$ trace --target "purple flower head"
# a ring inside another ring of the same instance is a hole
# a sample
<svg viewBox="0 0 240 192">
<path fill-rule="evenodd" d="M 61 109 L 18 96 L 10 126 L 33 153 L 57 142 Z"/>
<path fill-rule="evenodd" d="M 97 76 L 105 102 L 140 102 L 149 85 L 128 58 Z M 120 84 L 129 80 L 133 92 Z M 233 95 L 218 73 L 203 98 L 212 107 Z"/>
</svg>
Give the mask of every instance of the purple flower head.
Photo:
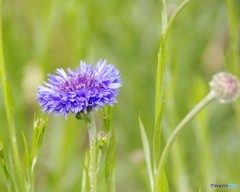
<svg viewBox="0 0 240 192">
<path fill-rule="evenodd" d="M 42 111 L 48 111 L 48 113 L 55 112 L 56 115 L 61 114 L 67 118 L 69 112 L 71 112 L 76 116 L 77 113 L 86 113 L 92 110 L 96 110 L 98 106 L 102 107 L 108 104 L 111 106 L 118 101 L 114 98 L 118 95 L 118 89 L 122 84 L 119 75 L 119 71 L 111 64 L 107 64 L 105 59 L 103 62 L 100 58 L 95 68 L 92 67 L 92 65 L 88 65 L 82 61 L 80 63 L 80 67 L 73 71 L 71 69 L 67 69 L 68 73 L 67 73 L 62 69 L 56 69 L 57 75 L 48 74 L 48 82 L 44 82 L 45 86 L 38 86 L 37 100 L 39 101 L 39 105 L 43 107 Z"/>
</svg>

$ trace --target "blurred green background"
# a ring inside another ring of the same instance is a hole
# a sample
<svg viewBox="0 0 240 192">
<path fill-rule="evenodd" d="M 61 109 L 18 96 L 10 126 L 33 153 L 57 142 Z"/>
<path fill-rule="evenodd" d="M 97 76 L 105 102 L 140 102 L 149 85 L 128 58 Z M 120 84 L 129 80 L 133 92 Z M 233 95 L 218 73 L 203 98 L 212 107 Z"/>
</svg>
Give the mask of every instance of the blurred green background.
<svg viewBox="0 0 240 192">
<path fill-rule="evenodd" d="M 149 191 L 149 184 L 144 159 L 140 134 L 136 116 L 140 112 L 151 144 L 153 134 L 155 77 L 158 51 L 159 45 L 161 0 L 91 0 L 50 0 L 46 1 L 28 0 L 9 0 L 4 2 L 3 13 L 3 34 L 5 61 L 7 74 L 13 93 L 18 140 L 23 155 L 23 142 L 21 136 L 21 131 L 25 132 L 29 140 L 31 140 L 33 116 L 34 112 L 41 113 L 36 100 L 37 85 L 47 78 L 46 73 L 54 73 L 55 68 L 76 68 L 81 60 L 94 64 L 101 58 L 106 59 L 120 70 L 123 84 L 118 99 L 119 103 L 114 106 L 113 116 L 117 142 L 116 155 L 116 192 L 144 192 Z M 203 0 L 194 1 L 185 8 L 176 21 L 169 36 L 167 50 L 168 54 L 165 81 L 165 109 L 162 122 L 163 140 L 167 139 L 174 128 L 190 109 L 209 92 L 208 83 L 214 73 L 223 70 L 232 70 L 230 48 L 231 42 L 226 1 L 216 1 Z M 239 110 L 237 103 L 224 105 L 214 101 L 196 118 L 180 136 L 175 144 L 167 165 L 167 174 L 169 181 L 170 191 L 177 192 L 198 191 L 219 191 L 210 188 L 210 184 L 240 184 L 240 116 L 236 115 Z M 36 170 L 36 192 L 70 192 L 80 191 L 84 157 L 87 146 L 87 131 L 83 122 L 76 121 L 71 115 L 67 120 L 61 116 L 49 115 L 49 120 L 39 157 Z M 0 96 L 0 121 L 1 126 L 0 139 L 6 144 L 9 138 L 3 101 L 2 90 Z M 7 191 L 3 171 L 0 169 L 0 192 Z M 181 1 L 177 0 L 168 1 L 169 16 Z M 98 181 L 100 191 L 105 191 L 104 175 L 101 170 Z M 239 24 L 240 5 L 239 0 L 234 0 L 234 7 L 237 14 L 235 18 Z M 97 126 L 102 127 L 100 118 Z M 234 73 L 239 74 L 239 70 Z"/>
</svg>

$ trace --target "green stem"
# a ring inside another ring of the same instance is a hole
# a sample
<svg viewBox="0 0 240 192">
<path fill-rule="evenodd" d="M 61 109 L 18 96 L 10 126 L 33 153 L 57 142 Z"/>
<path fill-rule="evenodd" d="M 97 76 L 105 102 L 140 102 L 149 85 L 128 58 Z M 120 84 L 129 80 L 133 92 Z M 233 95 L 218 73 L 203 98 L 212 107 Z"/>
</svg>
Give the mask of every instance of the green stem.
<svg viewBox="0 0 240 192">
<path fill-rule="evenodd" d="M 167 17 L 167 10 L 166 1 L 162 0 L 162 21 L 161 25 L 162 29 L 162 33 L 160 37 L 160 46 L 158 56 L 157 72 L 156 77 L 155 99 L 155 123 L 153 139 L 153 160 L 154 174 L 158 173 L 157 172 L 157 166 L 159 161 L 160 153 L 160 146 L 161 140 L 160 142 L 161 129 L 160 127 L 164 105 L 163 98 L 163 83 L 166 64 L 166 42 L 171 28 L 178 15 L 185 6 L 193 0 L 186 0 L 182 2 L 173 14 L 169 20 L 168 22 Z"/>
<path fill-rule="evenodd" d="M 2 38 L 2 10 L 3 0 L 0 0 L 0 71 L 1 81 L 3 92 L 4 101 L 5 105 L 7 120 L 9 131 L 10 142 L 13 159 L 13 160 L 15 171 L 16 176 L 19 187 L 19 191 L 24 191 L 23 177 L 22 175 L 21 166 L 18 148 L 17 146 L 17 142 L 15 130 L 14 119 L 13 108 L 12 97 L 9 86 L 6 80 L 5 66 L 4 63 L 3 47 Z"/>
<path fill-rule="evenodd" d="M 115 151 L 116 145 L 115 132 L 114 127 L 112 123 L 112 109 L 114 109 L 110 106 L 108 105 L 103 108 L 103 114 L 104 130 L 109 136 L 109 140 L 106 147 L 107 147 L 106 151 L 105 164 L 105 173 L 106 187 L 106 191 L 109 192 L 114 192 L 116 191 L 115 186 L 115 171 L 114 167 L 115 163 Z"/>
<path fill-rule="evenodd" d="M 226 0 L 227 9 L 229 21 L 230 37 L 230 42 L 229 49 L 230 55 L 229 53 L 230 66 L 232 66 L 232 67 L 231 71 L 234 72 L 237 77 L 240 73 L 240 69 L 239 64 L 240 64 L 239 57 L 239 41 L 238 24 L 238 20 L 236 7 L 237 5 L 235 6 L 233 1 L 231 0 Z"/>
<path fill-rule="evenodd" d="M 114 129 L 112 124 L 111 127 L 112 131 L 111 130 L 112 135 L 110 137 L 107 152 L 106 152 L 105 169 L 106 180 L 107 190 L 105 191 L 110 192 L 114 192 L 116 191 L 115 186 L 115 171 L 114 167 L 115 163 L 115 154 L 116 142 Z"/>
<path fill-rule="evenodd" d="M 154 175 L 156 172 L 156 170 L 160 155 L 160 137 L 161 131 L 160 127 L 162 115 L 163 107 L 162 97 L 163 91 L 163 78 L 165 70 L 166 60 L 166 55 L 165 57 L 166 51 L 165 47 L 166 45 L 165 39 L 162 38 L 162 35 L 161 37 L 161 41 L 160 48 L 158 56 L 158 62 L 156 80 L 156 86 L 155 105 L 155 125 L 153 139 L 153 157 Z"/>
<path fill-rule="evenodd" d="M 10 175 L 9 171 L 7 167 L 7 164 L 5 156 L 4 147 L 3 149 L 3 145 L 0 141 L 0 163 L 2 166 L 5 176 L 6 176 L 7 184 L 8 191 L 16 191 L 15 187 L 11 174 Z"/>
<path fill-rule="evenodd" d="M 97 188 L 96 186 L 97 182 L 97 145 L 96 126 L 95 124 L 93 112 L 90 112 L 90 118 L 91 122 L 88 125 L 89 143 L 89 163 L 88 172 L 89 186 L 90 192 L 96 192 Z"/>
<path fill-rule="evenodd" d="M 162 0 L 162 6 L 161 15 L 162 17 L 161 22 L 162 32 L 163 34 L 168 24 L 167 11 L 167 9 L 166 0 Z"/>
<path fill-rule="evenodd" d="M 201 110 L 215 98 L 214 93 L 212 92 L 210 92 L 206 97 L 189 112 L 176 128 L 168 140 L 166 145 L 163 151 L 158 168 L 158 170 L 156 182 L 156 187 L 155 191 L 161 191 L 159 187 L 160 187 L 160 183 L 163 175 L 165 171 L 165 165 L 170 152 L 173 144 L 180 132 Z"/>
<path fill-rule="evenodd" d="M 236 76 L 240 76 L 240 69 L 239 44 L 239 26 L 238 28 L 239 23 L 237 11 L 238 6 L 239 2 L 235 2 L 231 0 L 226 0 L 227 9 L 228 15 L 229 25 L 230 37 L 230 41 L 228 50 L 229 52 L 229 56 L 228 69 L 232 71 Z M 237 100 L 236 104 L 234 105 L 234 109 L 236 113 L 235 112 L 238 123 L 240 126 L 240 100 Z"/>
<path fill-rule="evenodd" d="M 164 31 L 163 32 L 164 36 L 166 37 L 163 37 L 167 39 L 168 35 L 173 24 L 176 19 L 176 18 L 186 5 L 190 3 L 192 0 L 186 0 L 182 2 L 174 12 L 169 20 L 167 25 Z"/>
<path fill-rule="evenodd" d="M 157 72 L 156 76 L 155 107 L 155 123 L 153 139 L 153 164 L 154 174 L 158 173 L 157 172 L 157 167 L 160 156 L 160 143 L 161 143 L 160 139 L 161 133 L 161 129 L 160 125 L 161 123 L 162 115 L 164 104 L 162 100 L 163 96 L 163 82 L 166 63 L 166 43 L 167 37 L 164 36 L 164 32 L 166 28 L 168 23 L 167 16 L 167 12 L 166 1 L 162 0 L 162 11 L 161 9 L 162 20 L 161 25 L 162 29 L 162 33 L 160 37 L 160 46 L 158 56 Z"/>
</svg>

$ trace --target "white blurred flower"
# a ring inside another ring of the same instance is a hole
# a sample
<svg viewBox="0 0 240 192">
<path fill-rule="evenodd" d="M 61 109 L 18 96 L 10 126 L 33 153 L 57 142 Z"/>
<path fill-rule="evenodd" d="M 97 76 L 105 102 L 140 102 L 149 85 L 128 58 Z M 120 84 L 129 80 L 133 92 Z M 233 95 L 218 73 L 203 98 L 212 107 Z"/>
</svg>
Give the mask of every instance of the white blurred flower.
<svg viewBox="0 0 240 192">
<path fill-rule="evenodd" d="M 240 84 L 239 80 L 235 76 L 230 73 L 224 72 L 219 72 L 212 77 L 212 79 L 209 84 L 214 95 L 217 100 L 221 103 L 227 103 L 235 101 L 240 95 Z"/>
</svg>

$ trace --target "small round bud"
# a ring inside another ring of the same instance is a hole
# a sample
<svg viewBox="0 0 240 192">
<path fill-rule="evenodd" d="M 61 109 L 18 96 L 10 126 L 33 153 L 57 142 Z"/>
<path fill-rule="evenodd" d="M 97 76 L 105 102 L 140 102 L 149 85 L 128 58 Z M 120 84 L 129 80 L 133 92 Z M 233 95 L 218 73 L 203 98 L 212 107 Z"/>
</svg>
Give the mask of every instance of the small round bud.
<svg viewBox="0 0 240 192">
<path fill-rule="evenodd" d="M 219 72 L 212 77 L 212 79 L 209 84 L 211 88 L 211 90 L 214 94 L 216 99 L 221 103 L 227 103 L 235 101 L 240 95 L 240 84 L 238 78 L 233 75 L 229 73 L 225 72 Z"/>
<path fill-rule="evenodd" d="M 98 134 L 97 138 L 98 144 L 100 149 L 102 149 L 107 142 L 109 138 L 108 134 L 104 133 L 106 132 L 100 131 Z"/>
</svg>

